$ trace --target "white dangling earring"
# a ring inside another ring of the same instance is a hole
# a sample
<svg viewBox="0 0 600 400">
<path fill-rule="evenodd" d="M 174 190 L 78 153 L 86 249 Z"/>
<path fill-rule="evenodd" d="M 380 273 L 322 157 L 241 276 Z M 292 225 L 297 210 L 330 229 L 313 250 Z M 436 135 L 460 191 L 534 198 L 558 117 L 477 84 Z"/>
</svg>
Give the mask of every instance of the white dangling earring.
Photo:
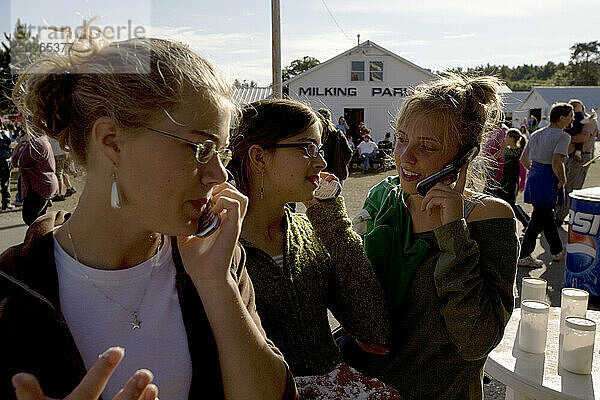
<svg viewBox="0 0 600 400">
<path fill-rule="evenodd" d="M 115 171 L 114 173 L 113 171 L 112 176 L 111 193 L 110 204 L 113 209 L 120 209 L 121 207 L 121 198 L 117 183 L 117 179 Z"/>
</svg>

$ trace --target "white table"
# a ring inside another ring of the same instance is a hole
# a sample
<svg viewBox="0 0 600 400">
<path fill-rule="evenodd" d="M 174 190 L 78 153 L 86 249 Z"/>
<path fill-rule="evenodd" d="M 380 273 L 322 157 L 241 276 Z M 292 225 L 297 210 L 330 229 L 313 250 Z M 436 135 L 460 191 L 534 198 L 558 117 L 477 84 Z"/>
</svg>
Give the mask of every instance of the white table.
<svg viewBox="0 0 600 400">
<path fill-rule="evenodd" d="M 587 317 L 595 321 L 597 326 L 594 349 L 594 355 L 592 371 L 591 375 L 580 375 L 571 373 L 558 366 L 559 347 L 560 307 L 550 307 L 546 348 L 545 354 L 534 354 L 522 351 L 518 344 L 518 332 L 521 315 L 520 309 L 515 309 L 507 326 L 501 343 L 489 354 L 485 367 L 485 372 L 506 385 L 506 400 L 533 399 L 539 400 L 544 399 L 600 399 L 600 332 L 600 312 L 588 310 Z"/>
</svg>

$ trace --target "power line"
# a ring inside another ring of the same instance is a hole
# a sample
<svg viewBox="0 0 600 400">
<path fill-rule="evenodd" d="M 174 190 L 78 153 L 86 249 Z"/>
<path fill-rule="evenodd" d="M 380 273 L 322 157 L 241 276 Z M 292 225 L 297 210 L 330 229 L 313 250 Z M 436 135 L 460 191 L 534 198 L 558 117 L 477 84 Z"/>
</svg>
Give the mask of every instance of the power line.
<svg viewBox="0 0 600 400">
<path fill-rule="evenodd" d="M 345 32 L 339 24 L 334 16 L 325 2 L 325 0 L 322 0 L 322 2 L 326 9 L 329 14 L 333 20 L 336 25 L 340 30 L 347 38 L 348 40 L 353 41 Z"/>
</svg>

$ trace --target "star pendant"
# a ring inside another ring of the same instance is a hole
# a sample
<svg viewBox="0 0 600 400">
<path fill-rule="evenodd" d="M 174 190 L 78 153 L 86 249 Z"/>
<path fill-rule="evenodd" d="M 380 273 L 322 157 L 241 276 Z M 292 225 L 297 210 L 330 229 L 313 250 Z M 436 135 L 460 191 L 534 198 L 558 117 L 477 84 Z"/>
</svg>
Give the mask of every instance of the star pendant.
<svg viewBox="0 0 600 400">
<path fill-rule="evenodd" d="M 138 317 L 137 312 L 132 312 L 131 315 L 132 319 L 130 323 L 132 330 L 140 329 L 141 327 L 142 321 L 138 319 Z"/>
</svg>

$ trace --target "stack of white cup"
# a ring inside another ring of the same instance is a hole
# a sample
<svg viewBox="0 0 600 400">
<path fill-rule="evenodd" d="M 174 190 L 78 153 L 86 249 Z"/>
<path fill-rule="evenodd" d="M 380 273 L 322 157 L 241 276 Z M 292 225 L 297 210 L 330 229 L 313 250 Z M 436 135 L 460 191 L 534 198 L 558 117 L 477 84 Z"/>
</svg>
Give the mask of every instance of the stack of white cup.
<svg viewBox="0 0 600 400">
<path fill-rule="evenodd" d="M 524 351 L 532 353 L 544 353 L 547 336 L 547 327 L 550 305 L 546 301 L 546 292 L 547 282 L 543 279 L 526 276 L 522 278 L 521 309 L 521 318 L 519 334 L 519 347 Z"/>
<path fill-rule="evenodd" d="M 590 374 L 593 361 L 596 323 L 592 320 L 586 318 L 589 295 L 587 291 L 574 288 L 563 288 L 561 295 L 560 333 L 559 342 L 559 365 L 568 371 L 579 374 Z M 522 282 L 521 309 L 521 319 L 519 333 L 519 347 L 524 351 L 532 353 L 544 353 L 547 336 L 547 328 L 550 305 L 546 301 L 546 294 L 547 282 L 542 278 L 523 277 Z"/>
<path fill-rule="evenodd" d="M 561 296 L 560 339 L 560 348 L 559 363 L 561 367 L 571 372 L 579 374 L 590 374 L 592 367 L 596 325 L 594 321 L 586 318 L 589 295 L 587 291 L 574 288 L 563 288 Z"/>
</svg>

